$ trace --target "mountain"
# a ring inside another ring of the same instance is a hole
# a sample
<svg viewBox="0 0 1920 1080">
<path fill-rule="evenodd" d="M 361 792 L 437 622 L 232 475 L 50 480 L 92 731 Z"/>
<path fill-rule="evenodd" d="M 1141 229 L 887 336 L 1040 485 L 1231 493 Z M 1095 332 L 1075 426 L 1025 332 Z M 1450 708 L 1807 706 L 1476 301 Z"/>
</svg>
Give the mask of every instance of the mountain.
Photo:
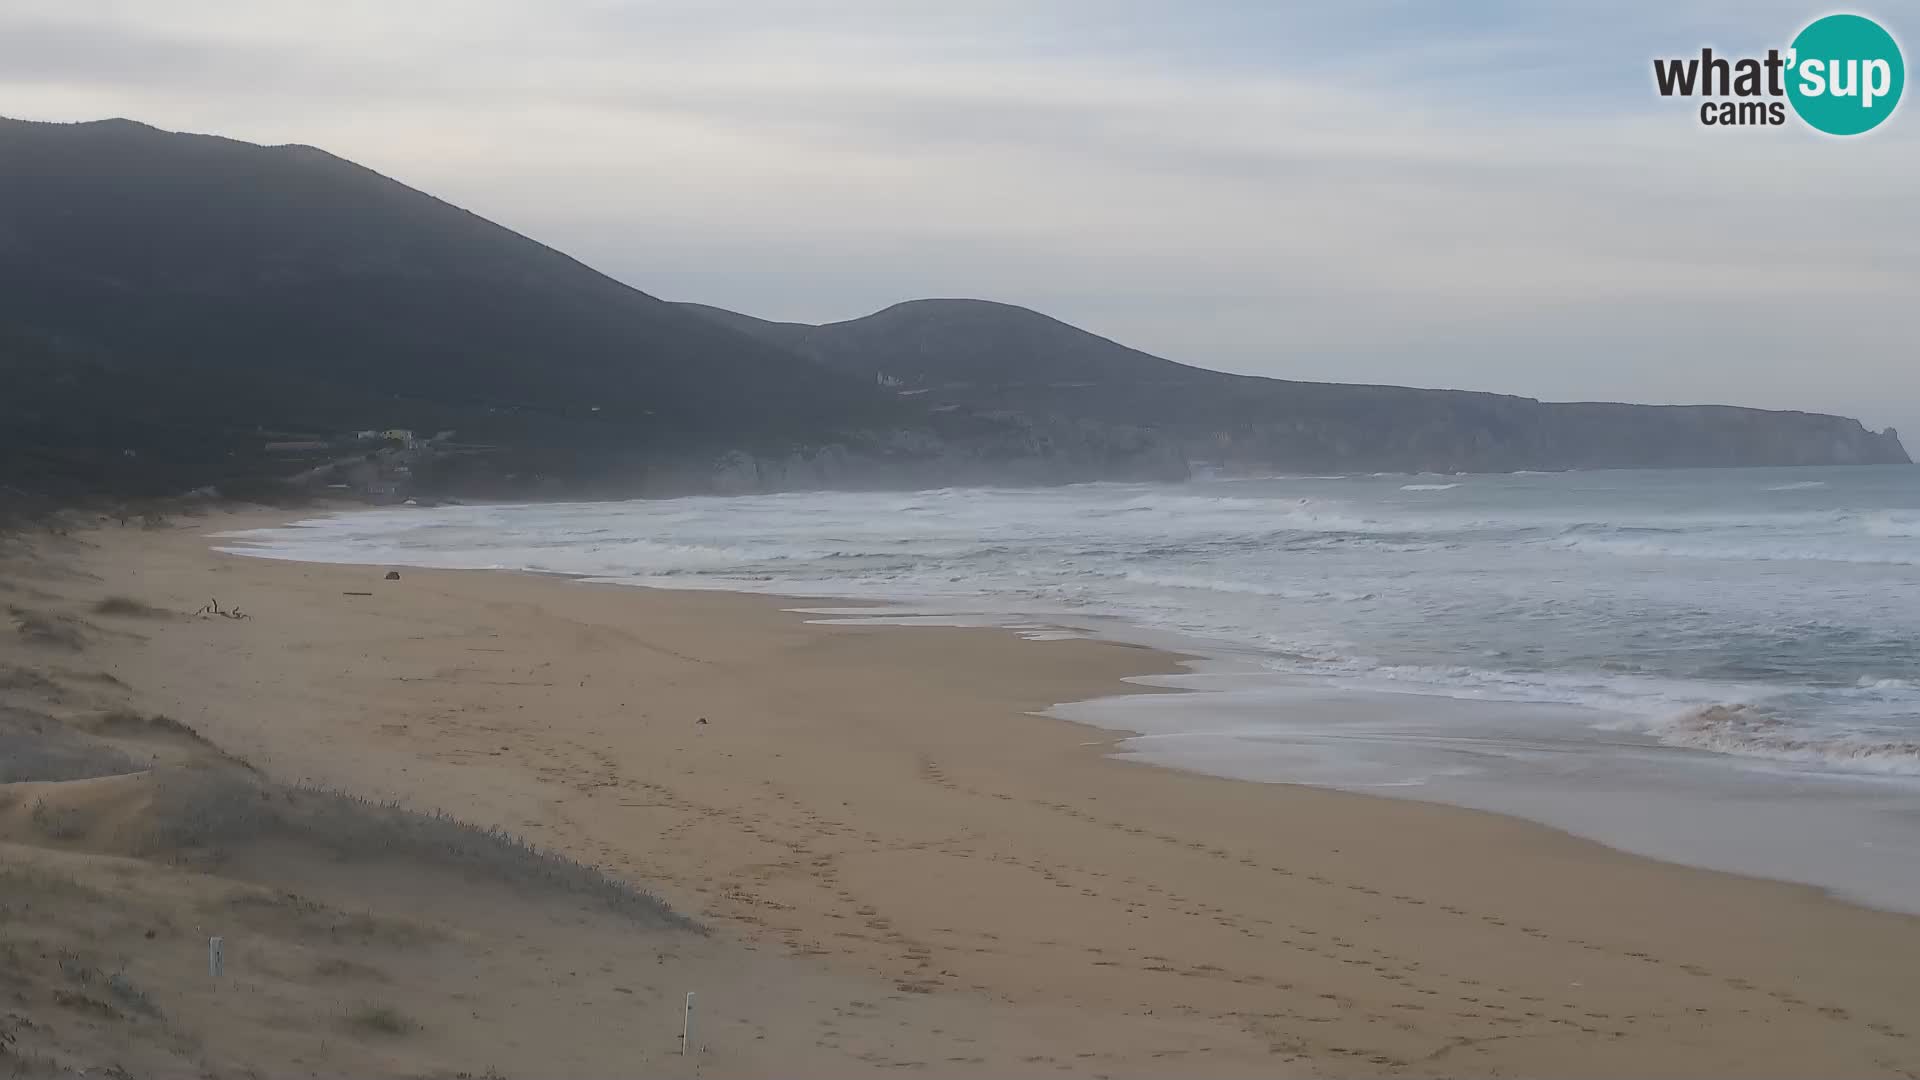
<svg viewBox="0 0 1920 1080">
<path fill-rule="evenodd" d="M 1906 460 L 1896 440 L 1833 417 L 1734 409 L 1548 404 L 1496 395 L 1288 382 L 1222 374 L 1158 359 L 1024 309 L 975 301 L 918 301 L 826 327 L 777 323 L 649 296 L 521 235 L 325 151 L 161 131 L 129 120 L 52 124 L 0 120 L 0 516 L 20 500 L 175 493 L 211 484 L 229 495 L 278 492 L 291 475 L 306 487 L 347 486 L 384 500 L 417 492 L 522 497 L 1184 478 L 1190 458 L 1263 468 L 1484 469 L 1616 465 L 1811 463 Z"/>
<path fill-rule="evenodd" d="M 940 414 L 616 282 L 554 250 L 355 164 L 307 146 L 264 147 L 217 137 L 171 133 L 123 120 L 67 125 L 0 120 L 0 440 L 0 485 L 30 492 L 165 493 L 210 483 L 236 490 L 299 467 L 359 456 L 356 431 L 452 432 L 461 454 L 387 459 L 393 476 L 436 469 L 442 483 L 494 490 L 632 493 L 756 484 L 761 460 L 784 476 L 826 453 L 851 482 L 908 481 L 908 466 L 929 465 L 933 480 L 962 478 L 967 455 L 1071 460 L 1057 475 L 1084 480 L 1125 464 L 1125 447 L 1045 444 L 1026 423 Z M 863 459 L 894 467 L 855 476 Z"/>
<path fill-rule="evenodd" d="M 0 359 L 9 388 L 3 415 L 13 453 L 38 453 L 46 470 L 68 469 L 80 485 L 180 481 L 261 448 L 263 435 L 293 439 L 361 429 L 455 429 L 464 440 L 527 446 L 529 466 L 604 471 L 685 443 L 764 444 L 838 425 L 892 418 L 904 411 L 860 382 L 820 369 L 609 279 L 564 255 L 354 164 L 307 146 L 262 147 L 215 137 L 168 133 L 127 121 L 59 125 L 0 120 Z"/>
<path fill-rule="evenodd" d="M 1522 469 L 1906 463 L 1909 459 L 1895 432 L 1872 433 L 1854 420 L 1820 414 L 1715 406 L 1653 406 L 1610 403 L 1553 403 L 1490 393 L 1292 381 L 1222 373 L 1157 358 L 1024 308 L 978 300 L 930 299 L 901 303 L 863 318 L 821 325 L 771 322 L 704 305 L 683 304 L 688 311 L 847 374 L 944 407 L 1005 410 L 1141 429 L 1175 441 L 1190 458 L 1237 468 L 1318 470 L 1499 471 Z"/>
</svg>

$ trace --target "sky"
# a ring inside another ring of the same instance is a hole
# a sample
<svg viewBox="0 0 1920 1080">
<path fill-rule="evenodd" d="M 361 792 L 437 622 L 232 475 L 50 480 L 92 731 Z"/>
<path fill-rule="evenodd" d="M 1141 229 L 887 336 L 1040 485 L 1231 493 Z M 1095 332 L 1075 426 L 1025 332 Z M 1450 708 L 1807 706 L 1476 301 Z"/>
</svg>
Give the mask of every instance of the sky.
<svg viewBox="0 0 1920 1080">
<path fill-rule="evenodd" d="M 1920 451 L 1920 99 L 1868 136 L 1837 140 L 1799 126 L 1715 129 L 1652 89 L 1653 57 L 1764 54 L 1830 8 L 1774 0 L 1617 0 L 1611 3 L 1210 0 L 791 0 L 527 0 L 0 0 L 0 115 L 65 122 L 116 116 L 268 144 L 315 144 L 527 234 L 649 293 L 793 321 L 832 322 L 919 297 L 977 297 L 1028 306 L 1146 351 L 1205 367 L 1281 377 L 1493 390 L 1547 399 L 1736 404 L 1833 412 L 1902 428 Z M 1853 10 L 1879 19 L 1920 64 L 1920 0 L 1886 0 Z"/>
</svg>

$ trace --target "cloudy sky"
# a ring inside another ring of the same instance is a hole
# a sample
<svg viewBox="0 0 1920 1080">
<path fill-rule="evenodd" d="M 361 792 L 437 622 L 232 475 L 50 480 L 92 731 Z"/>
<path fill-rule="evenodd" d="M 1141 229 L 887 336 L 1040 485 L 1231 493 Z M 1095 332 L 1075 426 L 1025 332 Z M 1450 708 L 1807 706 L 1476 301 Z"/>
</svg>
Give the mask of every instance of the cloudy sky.
<svg viewBox="0 0 1920 1080">
<path fill-rule="evenodd" d="M 1109 0 L 801 0 L 755 3 L 720 0 L 0 0 L 0 114 L 55 121 L 124 116 L 175 129 L 322 146 L 556 246 L 641 289 L 783 319 L 827 322 L 919 296 L 974 296 L 1022 304 L 1170 358 L 1236 371 L 1292 377 L 1491 389 L 1552 399 L 1710 401 L 1839 412 L 1920 435 L 1920 102 L 1868 137 L 1838 141 L 1799 128 L 1706 129 L 1688 105 L 1652 93 L 1650 59 L 1699 52 L 1762 54 L 1828 8 L 1778 0 L 1624 0 L 1603 4 Z M 1920 41 L 1920 0 L 1882 0 L 1867 8 L 1908 45 Z"/>
</svg>

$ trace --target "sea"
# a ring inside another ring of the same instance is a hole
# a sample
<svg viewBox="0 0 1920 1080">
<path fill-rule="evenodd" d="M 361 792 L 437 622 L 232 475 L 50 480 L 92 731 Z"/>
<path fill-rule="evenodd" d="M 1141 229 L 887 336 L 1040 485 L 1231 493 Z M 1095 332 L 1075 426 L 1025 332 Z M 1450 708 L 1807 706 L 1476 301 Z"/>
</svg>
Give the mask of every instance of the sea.
<svg viewBox="0 0 1920 1080">
<path fill-rule="evenodd" d="M 1877 466 L 1439 475 L 1381 474 L 1199 479 L 1185 483 L 705 497 L 614 502 L 404 507 L 334 514 L 279 528 L 223 534 L 225 549 L 254 556 L 337 563 L 540 571 L 629 586 L 755 591 L 809 599 L 794 604 L 818 620 L 999 626 L 1035 638 L 1104 637 L 1172 648 L 1195 657 L 1186 673 L 1134 681 L 1190 691 L 1061 703 L 1052 714 L 1130 733 L 1117 752 L 1144 761 L 1254 781 L 1296 783 L 1447 803 L 1525 817 L 1630 851 L 1725 871 L 1815 884 L 1872 906 L 1920 912 L 1920 468 Z"/>
</svg>

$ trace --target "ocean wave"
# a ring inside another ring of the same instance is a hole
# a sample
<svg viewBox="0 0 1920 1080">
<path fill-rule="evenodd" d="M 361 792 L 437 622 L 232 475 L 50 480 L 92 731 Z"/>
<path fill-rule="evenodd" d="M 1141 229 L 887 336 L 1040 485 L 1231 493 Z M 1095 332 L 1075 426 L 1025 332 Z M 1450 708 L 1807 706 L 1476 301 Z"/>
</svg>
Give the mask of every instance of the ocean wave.
<svg viewBox="0 0 1920 1080">
<path fill-rule="evenodd" d="M 1545 703 L 1575 706 L 1617 718 L 1622 730 L 1640 730 L 1649 719 L 1667 715 L 1712 696 L 1742 696 L 1767 692 L 1761 687 L 1730 683 L 1706 683 L 1666 676 L 1565 669 L 1557 671 L 1517 671 L 1465 665 L 1388 664 L 1369 657 L 1317 657 L 1321 664 L 1307 673 L 1335 677 L 1364 689 L 1427 694 L 1461 699 Z M 1613 721 L 1602 721 L 1598 726 L 1613 727 Z"/>
<path fill-rule="evenodd" d="M 1651 725 L 1649 732 L 1664 744 L 1726 754 L 1889 775 L 1920 776 L 1920 741 L 1871 739 L 1842 735 L 1819 737 L 1805 732 L 1766 708 L 1751 704 L 1715 704 L 1688 710 Z"/>
<path fill-rule="evenodd" d="M 1305 503 L 1307 499 L 1261 499 L 1233 496 L 1205 496 L 1153 494 L 1140 496 L 1115 505 L 1117 509 L 1124 511 L 1226 510 L 1233 511 L 1256 511 L 1273 509 L 1277 504 L 1298 502 Z"/>
<path fill-rule="evenodd" d="M 1556 538 L 1555 545 L 1565 549 L 1595 554 L 1625 557 L 1694 559 L 1728 561 L 1798 561 L 1900 566 L 1920 565 L 1920 552 L 1846 550 L 1819 546 L 1774 546 L 1732 545 L 1714 542 L 1678 543 L 1655 540 L 1580 535 Z"/>
<path fill-rule="evenodd" d="M 1411 484 L 1401 485 L 1400 491 L 1439 491 L 1448 490 L 1459 487 L 1459 483 L 1448 483 L 1438 484 L 1425 483 L 1421 484 Z"/>
<path fill-rule="evenodd" d="M 1231 484 L 1245 484 L 1269 481 L 1276 482 L 1306 480 L 1341 480 L 1348 479 L 1348 475 L 1316 475 L 1281 473 L 1249 475 L 1236 475 L 1218 478 L 1220 483 Z"/>
<path fill-rule="evenodd" d="M 1777 492 L 1815 489 L 1827 487 L 1827 483 L 1823 481 L 1797 481 L 1773 485 L 1765 488 L 1764 490 Z"/>
<path fill-rule="evenodd" d="M 1890 539 L 1920 539 L 1920 518 L 1899 517 L 1889 514 L 1871 515 L 1864 520 L 1864 531 L 1871 536 Z"/>
<path fill-rule="evenodd" d="M 1301 589 L 1266 585 L 1255 582 L 1191 575 L 1129 571 L 1122 576 L 1130 583 L 1155 587 L 1206 591 L 1287 599 L 1319 601 L 1361 601 L 1375 598 L 1373 593 Z"/>
</svg>

